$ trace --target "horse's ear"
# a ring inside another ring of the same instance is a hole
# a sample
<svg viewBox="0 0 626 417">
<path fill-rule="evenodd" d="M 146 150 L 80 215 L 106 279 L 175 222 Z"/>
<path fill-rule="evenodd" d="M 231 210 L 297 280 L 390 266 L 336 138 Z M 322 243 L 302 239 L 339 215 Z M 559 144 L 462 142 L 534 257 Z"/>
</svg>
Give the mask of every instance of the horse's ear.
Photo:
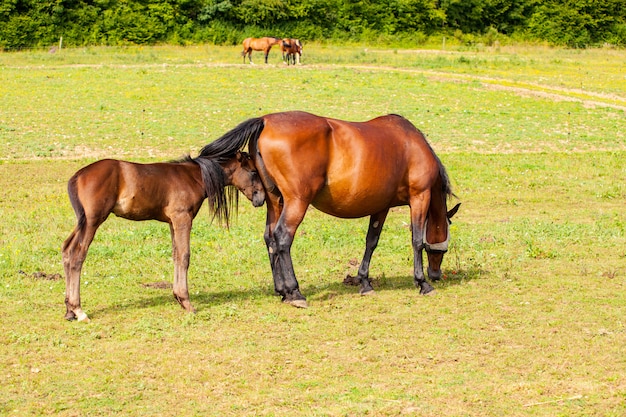
<svg viewBox="0 0 626 417">
<path fill-rule="evenodd" d="M 459 208 L 461 204 L 462 203 L 457 203 L 452 209 L 447 212 L 447 218 L 450 219 L 455 215 Z"/>
</svg>

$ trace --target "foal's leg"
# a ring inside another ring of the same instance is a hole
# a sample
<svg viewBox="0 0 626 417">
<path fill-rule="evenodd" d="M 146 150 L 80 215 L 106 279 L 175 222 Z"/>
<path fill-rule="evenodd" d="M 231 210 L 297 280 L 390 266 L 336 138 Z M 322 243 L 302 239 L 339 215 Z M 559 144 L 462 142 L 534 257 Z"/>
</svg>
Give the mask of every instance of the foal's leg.
<svg viewBox="0 0 626 417">
<path fill-rule="evenodd" d="M 77 225 L 72 233 L 64 243 L 62 255 L 66 280 L 66 287 L 65 298 L 66 310 L 65 319 L 90 322 L 88 316 L 81 308 L 80 295 L 80 277 L 83 264 L 87 254 L 88 249 L 93 239 L 97 229 L 102 222 L 101 221 L 95 225 L 85 224 L 81 227 Z"/>
<path fill-rule="evenodd" d="M 424 295 L 431 293 L 435 290 L 425 279 L 423 268 L 423 256 L 422 252 L 424 248 L 423 237 L 423 233 L 426 216 L 430 201 L 430 191 L 426 191 L 411 197 L 410 202 L 411 219 L 412 243 L 414 254 L 414 282 L 416 287 L 420 289 L 420 293 Z"/>
<path fill-rule="evenodd" d="M 300 201 L 292 201 L 290 205 L 286 203 L 273 231 L 269 246 L 270 253 L 274 252 L 276 256 L 274 259 L 273 267 L 279 274 L 280 288 L 283 302 L 290 304 L 296 307 L 307 308 L 306 298 L 299 292 L 299 285 L 296 278 L 291 257 L 290 251 L 297 228 L 303 219 L 308 205 Z"/>
<path fill-rule="evenodd" d="M 360 281 L 361 286 L 360 291 L 361 295 L 373 294 L 374 290 L 369 279 L 369 268 L 372 255 L 377 246 L 382 229 L 388 213 L 388 209 L 372 215 L 370 217 L 369 227 L 366 238 L 366 246 L 364 255 L 358 271 L 358 275 L 357 277 Z"/>
<path fill-rule="evenodd" d="M 172 220 L 170 227 L 172 242 L 172 253 L 174 264 L 174 274 L 173 293 L 175 298 L 183 308 L 189 312 L 195 313 L 195 310 L 190 301 L 189 295 L 187 278 L 190 259 L 190 233 L 192 225 L 193 217 L 187 213 L 185 213 Z"/>
</svg>

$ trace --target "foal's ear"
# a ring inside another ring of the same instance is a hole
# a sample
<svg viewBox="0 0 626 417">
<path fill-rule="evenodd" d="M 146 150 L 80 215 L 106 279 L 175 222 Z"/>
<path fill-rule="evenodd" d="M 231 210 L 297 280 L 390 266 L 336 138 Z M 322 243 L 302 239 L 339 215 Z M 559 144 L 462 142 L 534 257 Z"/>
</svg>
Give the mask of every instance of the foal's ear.
<svg viewBox="0 0 626 417">
<path fill-rule="evenodd" d="M 462 203 L 457 203 L 452 209 L 447 212 L 447 218 L 450 219 L 455 215 L 459 208 L 461 204 Z"/>
</svg>

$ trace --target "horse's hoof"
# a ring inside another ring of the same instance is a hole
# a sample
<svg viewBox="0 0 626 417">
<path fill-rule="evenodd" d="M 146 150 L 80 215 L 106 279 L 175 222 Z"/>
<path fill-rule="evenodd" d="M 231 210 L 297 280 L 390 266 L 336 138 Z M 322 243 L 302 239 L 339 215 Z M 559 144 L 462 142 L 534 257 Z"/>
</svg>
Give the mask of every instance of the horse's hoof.
<svg viewBox="0 0 626 417">
<path fill-rule="evenodd" d="M 298 299 L 294 300 L 289 300 L 283 301 L 286 303 L 297 308 L 308 308 L 308 304 L 307 304 L 306 300 L 302 299 Z"/>
<path fill-rule="evenodd" d="M 370 296 L 375 294 L 375 291 L 373 289 L 369 289 L 364 291 L 362 290 L 360 291 L 360 295 L 363 296 Z"/>
<path fill-rule="evenodd" d="M 64 316 L 65 320 L 70 321 L 76 320 L 76 316 L 72 311 L 68 311 Z"/>
<path fill-rule="evenodd" d="M 422 295 L 427 296 L 435 296 L 437 293 L 435 289 L 433 289 L 427 292 L 421 292 Z"/>
<path fill-rule="evenodd" d="M 86 313 L 85 313 L 81 311 L 78 315 L 77 317 L 77 321 L 79 322 L 83 322 L 88 323 L 90 322 L 90 320 Z"/>
</svg>

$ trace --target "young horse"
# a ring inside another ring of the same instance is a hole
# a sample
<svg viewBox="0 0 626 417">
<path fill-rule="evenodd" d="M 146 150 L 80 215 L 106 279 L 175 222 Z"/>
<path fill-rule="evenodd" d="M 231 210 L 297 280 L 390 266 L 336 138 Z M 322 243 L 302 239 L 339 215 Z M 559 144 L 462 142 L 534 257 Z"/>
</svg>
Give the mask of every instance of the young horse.
<svg viewBox="0 0 626 417">
<path fill-rule="evenodd" d="M 237 187 L 257 207 L 264 203 L 265 192 L 253 162 L 247 153 L 233 152 L 230 157 L 212 158 L 208 157 L 188 158 L 177 162 L 144 164 L 108 159 L 98 161 L 81 169 L 69 179 L 68 188 L 69 197 L 77 218 L 77 225 L 61 247 L 66 279 L 66 320 L 90 320 L 80 306 L 80 274 L 89 247 L 99 226 L 106 220 L 110 213 L 131 220 L 156 220 L 169 223 L 171 232 L 173 261 L 175 266 L 173 292 L 176 299 L 185 310 L 194 311 L 189 299 L 187 280 L 190 252 L 190 234 L 192 223 L 204 200 L 208 198 L 209 210 L 220 220 L 224 220 L 228 227 L 230 214 L 229 204 L 237 206 L 238 200 L 237 190 L 232 187 L 224 188 L 230 185 Z"/>
<path fill-rule="evenodd" d="M 281 41 L 280 46 L 283 58 L 283 62 L 285 62 L 288 64 L 293 63 L 293 65 L 300 64 L 300 60 L 302 53 L 303 48 L 302 44 L 300 40 L 296 39 L 285 38 Z"/>
<path fill-rule="evenodd" d="M 241 54 L 243 57 L 243 63 L 245 64 L 246 55 L 247 55 L 250 63 L 253 64 L 251 57 L 252 51 L 263 51 L 265 58 L 265 63 L 268 64 L 268 57 L 270 50 L 272 46 L 280 43 L 281 39 L 273 37 L 265 37 L 261 38 L 246 38 L 243 42 L 243 50 Z"/>
<path fill-rule="evenodd" d="M 356 123 L 321 117 L 303 112 L 283 112 L 250 119 L 207 146 L 213 153 L 215 148 L 238 149 L 248 144 L 266 190 L 267 216 L 265 236 L 276 291 L 284 301 L 297 307 L 306 307 L 305 297 L 300 293 L 291 258 L 290 251 L 296 230 L 302 221 L 310 204 L 328 214 L 342 218 L 370 217 L 364 254 L 358 273 L 361 294 L 373 293 L 369 277 L 369 264 L 389 209 L 396 206 L 410 205 L 412 241 L 414 253 L 414 282 L 422 294 L 429 294 L 434 290 L 424 277 L 422 251 L 426 249 L 429 263 L 428 274 L 433 281 L 440 278 L 443 255 L 448 249 L 449 235 L 449 219 L 457 212 L 460 203 L 447 212 L 447 198 L 453 195 L 446 170 L 422 134 L 409 121 L 398 115 L 387 115 L 365 122 Z"/>
</svg>

